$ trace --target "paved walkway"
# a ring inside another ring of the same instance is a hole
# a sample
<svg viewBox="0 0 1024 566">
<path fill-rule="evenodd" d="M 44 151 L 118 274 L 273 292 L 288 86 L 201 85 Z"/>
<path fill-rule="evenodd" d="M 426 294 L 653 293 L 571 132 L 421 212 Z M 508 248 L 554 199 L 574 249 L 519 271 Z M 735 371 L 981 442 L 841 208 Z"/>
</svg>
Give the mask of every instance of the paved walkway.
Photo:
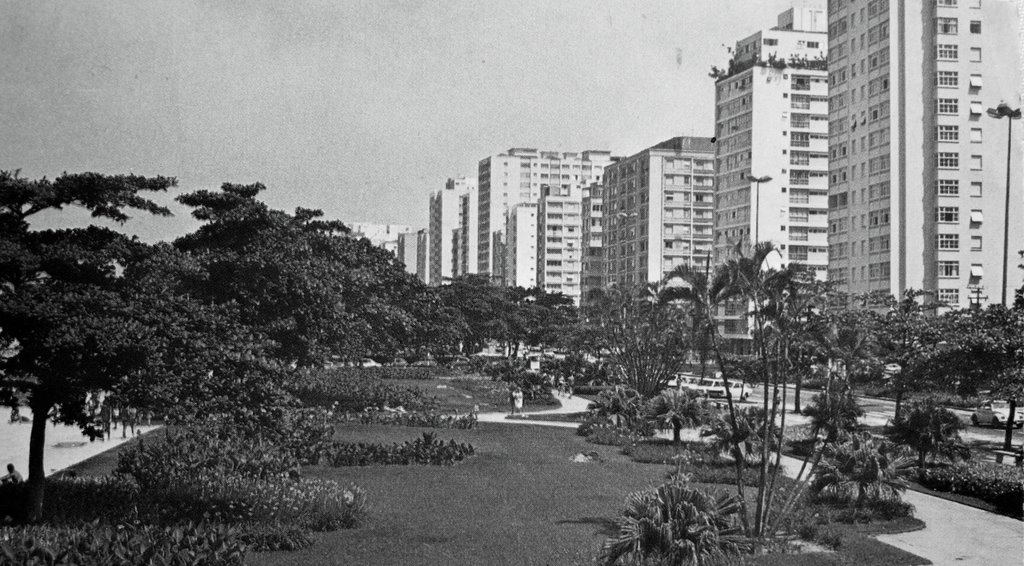
<svg viewBox="0 0 1024 566">
<path fill-rule="evenodd" d="M 986 565 L 1024 564 L 1024 522 L 918 492 L 906 491 L 903 499 L 915 506 L 915 516 L 926 523 L 926 528 L 915 532 L 877 536 L 879 541 L 927 559 L 937 566 L 958 565 Z M 481 413 L 478 418 L 482 422 L 493 422 L 576 428 L 576 423 L 507 419 L 507 412 Z M 583 398 L 558 398 L 562 405 L 559 409 L 532 412 L 525 415 L 577 413 L 585 411 L 589 402 Z M 783 456 L 784 472 L 795 477 L 802 463 L 799 459 Z"/>
</svg>

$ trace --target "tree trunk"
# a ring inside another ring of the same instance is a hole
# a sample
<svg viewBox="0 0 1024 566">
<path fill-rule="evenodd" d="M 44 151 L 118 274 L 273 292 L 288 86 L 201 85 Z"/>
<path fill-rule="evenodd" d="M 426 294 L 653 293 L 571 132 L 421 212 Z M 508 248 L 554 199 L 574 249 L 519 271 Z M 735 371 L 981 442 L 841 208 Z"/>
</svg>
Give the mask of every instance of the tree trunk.
<svg viewBox="0 0 1024 566">
<path fill-rule="evenodd" d="M 901 407 L 903 398 L 903 389 L 901 386 L 897 386 L 895 396 L 895 400 L 894 421 L 899 420 L 901 411 Z"/>
<path fill-rule="evenodd" d="M 1013 430 L 1016 410 L 1016 399 L 1009 399 L 1009 406 L 1008 417 L 1006 423 L 1003 450 L 1011 451 L 1012 449 Z"/>
<path fill-rule="evenodd" d="M 802 385 L 802 375 L 797 375 L 794 381 L 795 390 L 794 397 L 794 413 L 799 414 L 801 413 L 800 399 L 801 395 Z"/>
<path fill-rule="evenodd" d="M 673 422 L 673 442 L 678 445 L 681 441 L 681 427 L 682 429 L 681 423 Z"/>
<path fill-rule="evenodd" d="M 45 486 L 44 455 L 46 428 L 49 410 L 49 406 L 32 406 L 33 415 L 30 436 L 28 478 L 26 489 L 24 493 L 23 511 L 26 522 L 38 522 L 42 517 L 43 502 Z"/>
</svg>

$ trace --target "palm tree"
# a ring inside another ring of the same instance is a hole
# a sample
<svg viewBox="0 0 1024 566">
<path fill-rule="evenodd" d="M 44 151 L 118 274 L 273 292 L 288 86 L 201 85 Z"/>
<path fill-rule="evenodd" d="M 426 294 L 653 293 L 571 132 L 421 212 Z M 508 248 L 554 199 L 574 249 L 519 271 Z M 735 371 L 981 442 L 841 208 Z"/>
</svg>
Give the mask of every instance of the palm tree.
<svg viewBox="0 0 1024 566">
<path fill-rule="evenodd" d="M 964 424 L 954 412 L 937 405 L 933 399 L 924 399 L 910 404 L 898 420 L 893 421 L 888 437 L 895 442 L 906 445 L 914 449 L 918 453 L 917 465 L 921 468 L 925 467 L 927 456 L 943 456 L 953 460 L 969 458 L 970 450 L 960 442 L 959 431 L 964 428 Z"/>
<path fill-rule="evenodd" d="M 847 442 L 829 447 L 826 451 L 813 484 L 814 491 L 851 504 L 855 510 L 859 510 L 867 503 L 878 501 L 899 501 L 901 493 L 905 491 L 908 482 L 903 478 L 908 460 L 899 454 L 895 446 L 890 443 L 876 441 L 869 433 L 853 434 Z"/>
<path fill-rule="evenodd" d="M 627 500 L 624 516 L 619 522 L 619 535 L 605 542 L 601 559 L 605 565 L 625 563 L 654 563 L 701 566 L 713 564 L 729 556 L 734 556 L 747 547 L 738 519 L 741 508 L 736 497 L 724 492 L 714 491 L 704 492 L 689 488 L 684 482 L 670 482 L 655 488 L 633 493 Z"/>
<path fill-rule="evenodd" d="M 694 427 L 703 424 L 713 412 L 706 401 L 696 391 L 667 389 L 651 400 L 648 409 L 648 413 L 673 429 L 673 441 L 678 444 L 681 440 L 681 428 L 686 427 Z"/>
<path fill-rule="evenodd" d="M 826 443 L 835 443 L 842 433 L 852 432 L 856 429 L 859 419 L 864 413 L 850 391 L 843 391 L 827 390 L 814 396 L 810 404 L 804 408 L 803 415 L 810 417 L 812 429 L 815 436 L 821 436 Z"/>
</svg>

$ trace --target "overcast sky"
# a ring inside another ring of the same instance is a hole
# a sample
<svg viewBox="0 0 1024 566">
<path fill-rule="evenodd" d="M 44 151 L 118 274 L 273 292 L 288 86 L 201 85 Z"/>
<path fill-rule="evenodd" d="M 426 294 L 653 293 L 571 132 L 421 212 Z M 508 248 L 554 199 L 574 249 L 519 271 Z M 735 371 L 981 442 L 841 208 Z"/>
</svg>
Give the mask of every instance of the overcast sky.
<svg viewBox="0 0 1024 566">
<path fill-rule="evenodd" d="M 627 155 L 675 135 L 713 135 L 713 84 L 707 70 L 728 60 L 725 45 L 774 24 L 776 15 L 791 4 L 784 0 L 681 0 L 658 2 L 541 1 L 327 2 L 193 2 L 0 0 L 0 169 L 19 169 L 29 179 L 83 171 L 176 176 L 180 191 L 217 187 L 223 182 L 267 184 L 266 201 L 276 208 L 320 208 L 333 219 L 426 226 L 428 196 L 451 176 L 475 175 L 479 159 L 515 146 L 565 151 L 604 149 Z M 173 238 L 195 227 L 181 209 L 175 219 L 134 221 L 125 228 L 149 240 Z"/>
</svg>

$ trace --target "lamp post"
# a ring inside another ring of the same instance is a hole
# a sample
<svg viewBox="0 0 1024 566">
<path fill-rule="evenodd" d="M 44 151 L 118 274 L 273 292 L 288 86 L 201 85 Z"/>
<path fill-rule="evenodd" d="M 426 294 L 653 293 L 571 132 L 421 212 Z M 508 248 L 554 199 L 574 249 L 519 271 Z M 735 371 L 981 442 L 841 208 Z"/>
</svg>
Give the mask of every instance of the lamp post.
<svg viewBox="0 0 1024 566">
<path fill-rule="evenodd" d="M 755 197 L 755 234 L 753 243 L 755 247 L 759 240 L 759 198 L 760 184 L 771 181 L 773 177 L 767 176 L 757 177 L 751 174 L 747 174 L 747 180 L 756 184 Z"/>
<path fill-rule="evenodd" d="M 1014 119 L 1020 119 L 1022 114 L 1020 109 L 1012 109 L 1006 102 L 1002 102 L 995 108 L 990 108 L 986 111 L 990 117 L 998 119 L 1007 118 L 1008 127 L 1007 144 L 1007 161 L 1006 190 L 1004 208 L 1004 250 L 1002 266 L 1002 288 L 1001 299 L 1004 307 L 1008 307 L 1007 298 L 1008 275 L 1007 268 L 1009 261 L 1009 216 L 1011 185 L 1012 125 Z"/>
</svg>

